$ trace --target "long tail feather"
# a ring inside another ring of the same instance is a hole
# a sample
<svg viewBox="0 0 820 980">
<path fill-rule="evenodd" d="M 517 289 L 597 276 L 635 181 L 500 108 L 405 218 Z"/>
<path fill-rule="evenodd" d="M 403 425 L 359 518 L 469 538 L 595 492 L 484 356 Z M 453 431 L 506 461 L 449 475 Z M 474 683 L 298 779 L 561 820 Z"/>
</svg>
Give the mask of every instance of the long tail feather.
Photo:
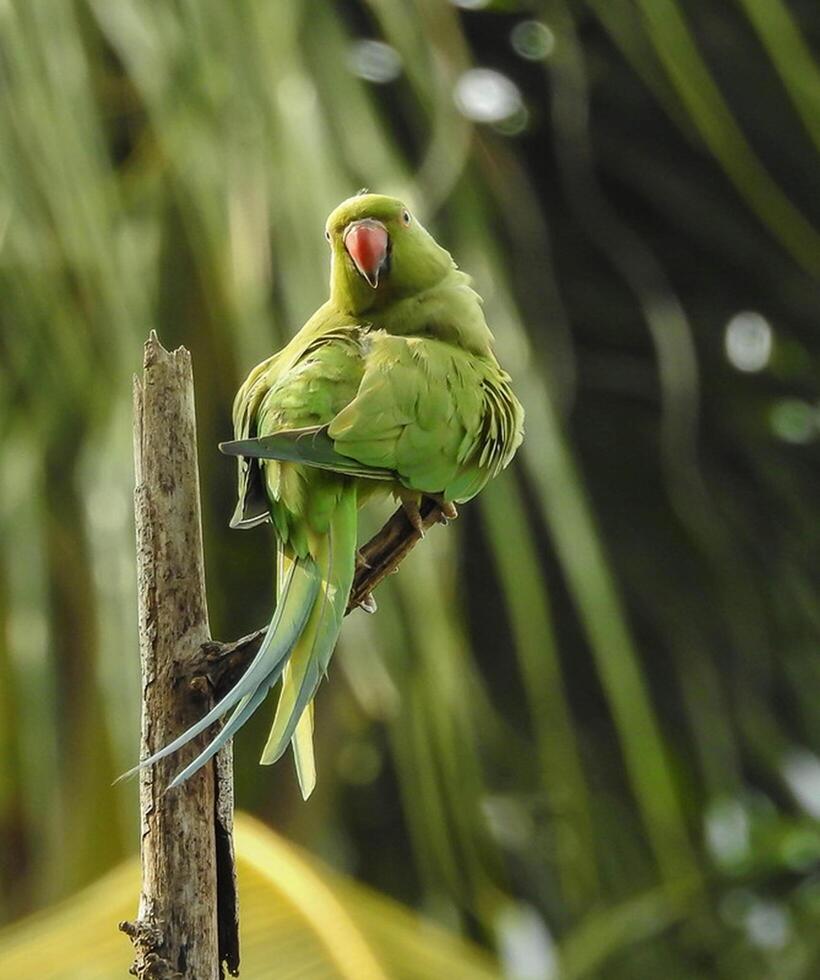
<svg viewBox="0 0 820 980">
<path fill-rule="evenodd" d="M 255 703 L 256 707 L 280 677 L 290 653 L 307 623 L 319 591 L 320 580 L 313 558 L 307 557 L 293 562 L 287 571 L 280 599 L 257 655 L 236 685 L 198 722 L 160 750 L 120 777 L 124 779 L 174 753 L 209 727 L 243 699 L 254 699 L 257 693 L 263 692 Z M 176 785 L 194 773 L 209 757 L 204 753 L 172 782 Z M 250 715 L 239 707 L 230 721 L 242 714 L 242 721 L 234 725 L 232 731 L 236 731 Z"/>
<path fill-rule="evenodd" d="M 297 777 L 303 799 L 308 799 L 316 785 L 316 768 L 313 741 L 313 704 L 304 712 L 296 728 L 291 741 Z M 277 574 L 277 597 L 281 594 L 287 573 L 293 560 L 286 552 L 281 542 L 278 547 Z"/>
<path fill-rule="evenodd" d="M 298 781 L 303 799 L 307 800 L 315 787 L 316 781 L 316 770 L 313 746 L 313 706 L 312 702 L 303 713 L 296 727 L 291 741 Z"/>
<path fill-rule="evenodd" d="M 346 489 L 338 503 L 328 533 L 316 544 L 314 555 L 321 579 L 320 589 L 309 618 L 289 658 L 283 673 L 283 684 L 272 729 L 260 761 L 264 764 L 271 764 L 280 758 L 296 732 L 297 726 L 311 702 L 326 671 L 342 625 L 355 570 L 357 519 L 357 503 L 355 486 Z"/>
<path fill-rule="evenodd" d="M 251 716 L 267 695 L 272 685 L 264 682 L 253 693 L 245 696 L 236 707 L 231 716 L 220 731 L 202 752 L 184 769 L 177 774 L 168 786 L 168 790 L 175 788 L 194 774 L 214 756 Z"/>
</svg>

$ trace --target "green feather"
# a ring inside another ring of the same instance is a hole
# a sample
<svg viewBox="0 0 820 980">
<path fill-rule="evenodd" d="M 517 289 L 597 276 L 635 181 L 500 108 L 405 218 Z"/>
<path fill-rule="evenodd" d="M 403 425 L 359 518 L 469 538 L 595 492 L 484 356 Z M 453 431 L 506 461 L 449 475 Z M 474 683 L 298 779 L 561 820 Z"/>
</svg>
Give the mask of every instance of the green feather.
<svg viewBox="0 0 820 980">
<path fill-rule="evenodd" d="M 278 760 L 293 737 L 303 713 L 311 703 L 321 680 L 326 671 L 341 628 L 354 576 L 357 534 L 357 496 L 355 486 L 350 486 L 343 493 L 336 508 L 329 531 L 317 541 L 314 554 L 315 572 L 321 583 L 306 625 L 291 653 L 283 678 L 283 684 L 272 729 L 260 760 L 265 766 Z"/>
<path fill-rule="evenodd" d="M 357 395 L 330 422 L 326 430 L 336 453 L 372 468 L 395 473 L 400 483 L 409 488 L 461 502 L 473 496 L 511 459 L 523 435 L 523 413 L 509 386 L 509 379 L 492 356 L 479 355 L 432 337 L 399 337 L 379 332 L 371 341 Z"/>
<path fill-rule="evenodd" d="M 266 459 L 304 464 L 345 475 L 382 480 L 395 480 L 395 472 L 363 464 L 338 452 L 327 433 L 327 426 L 315 426 L 306 428 L 281 431 L 274 434 L 250 439 L 238 440 L 220 443 L 219 449 L 225 454 L 257 459 Z"/>
</svg>

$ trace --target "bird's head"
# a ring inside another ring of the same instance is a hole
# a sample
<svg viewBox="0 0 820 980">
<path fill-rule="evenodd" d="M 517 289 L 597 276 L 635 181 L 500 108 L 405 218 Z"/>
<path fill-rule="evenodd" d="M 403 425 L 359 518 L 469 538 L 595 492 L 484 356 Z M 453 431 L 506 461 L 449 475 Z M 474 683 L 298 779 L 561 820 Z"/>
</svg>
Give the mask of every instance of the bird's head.
<svg viewBox="0 0 820 980">
<path fill-rule="evenodd" d="M 331 298 L 351 313 L 360 314 L 383 306 L 391 300 L 405 297 L 433 286 L 455 267 L 448 252 L 441 248 L 417 220 L 406 205 L 397 199 L 377 194 L 362 193 L 345 201 L 336 208 L 328 218 L 325 234 L 332 250 Z"/>
</svg>

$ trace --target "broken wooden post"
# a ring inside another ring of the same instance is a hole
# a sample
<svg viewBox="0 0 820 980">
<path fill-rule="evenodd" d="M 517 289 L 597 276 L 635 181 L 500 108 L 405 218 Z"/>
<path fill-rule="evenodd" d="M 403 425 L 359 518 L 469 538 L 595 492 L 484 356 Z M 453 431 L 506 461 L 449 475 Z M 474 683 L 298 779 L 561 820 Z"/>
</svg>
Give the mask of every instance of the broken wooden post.
<svg viewBox="0 0 820 980">
<path fill-rule="evenodd" d="M 135 378 L 134 433 L 136 479 L 135 500 L 138 577 L 139 630 L 142 676 L 142 758 L 154 753 L 203 716 L 213 702 L 212 690 L 204 678 L 192 683 L 190 667 L 210 639 L 204 574 L 191 355 L 185 348 L 167 352 L 152 332 L 145 346 L 143 379 Z M 180 787 L 165 793 L 170 780 L 210 741 L 212 730 L 140 774 L 142 888 L 137 921 L 120 924 L 131 938 L 137 955 L 131 972 L 141 980 L 220 980 L 224 967 L 238 975 L 238 930 L 232 836 L 233 802 L 232 766 L 229 746 Z"/>
</svg>

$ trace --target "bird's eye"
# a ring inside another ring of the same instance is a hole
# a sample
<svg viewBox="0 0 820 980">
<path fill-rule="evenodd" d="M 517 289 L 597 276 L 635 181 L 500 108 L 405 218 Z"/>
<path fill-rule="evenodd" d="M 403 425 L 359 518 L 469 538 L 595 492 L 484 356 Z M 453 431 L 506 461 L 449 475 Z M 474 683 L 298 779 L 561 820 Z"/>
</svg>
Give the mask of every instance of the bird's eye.
<svg viewBox="0 0 820 980">
<path fill-rule="evenodd" d="M 411 216 L 408 210 L 404 209 L 402 213 L 401 217 L 404 224 L 409 225 L 411 221 Z"/>
<path fill-rule="evenodd" d="M 325 232 L 325 237 L 328 242 L 332 241 L 331 240 L 331 235 L 330 233 L 327 229 Z"/>
</svg>

